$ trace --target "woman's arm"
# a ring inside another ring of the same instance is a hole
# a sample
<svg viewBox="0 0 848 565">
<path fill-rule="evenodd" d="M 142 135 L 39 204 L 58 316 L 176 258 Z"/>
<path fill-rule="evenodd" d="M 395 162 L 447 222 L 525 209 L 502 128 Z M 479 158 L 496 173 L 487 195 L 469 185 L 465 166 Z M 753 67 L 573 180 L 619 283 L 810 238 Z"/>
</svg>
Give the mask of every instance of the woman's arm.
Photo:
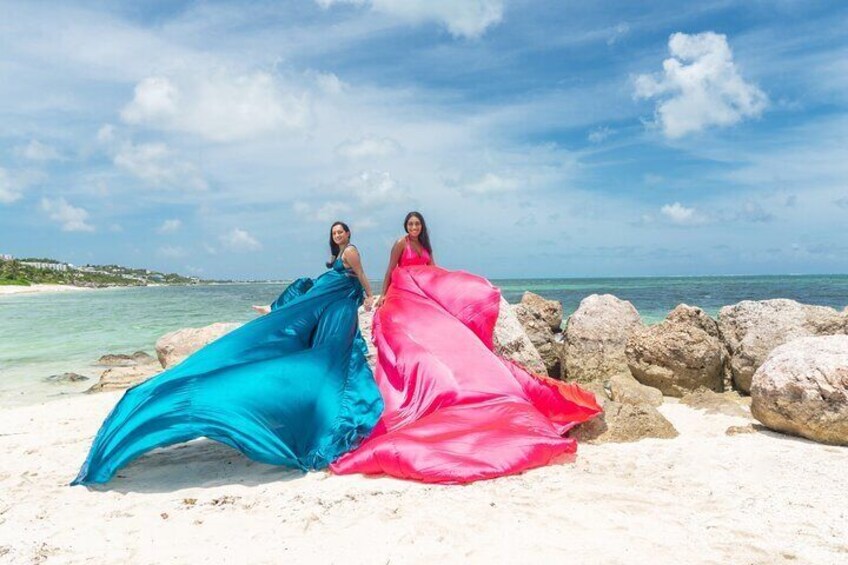
<svg viewBox="0 0 848 565">
<path fill-rule="evenodd" d="M 380 297 L 377 302 L 376 306 L 379 307 L 383 302 L 386 294 L 391 284 L 391 279 L 393 270 L 398 264 L 405 245 L 404 238 L 400 238 L 394 245 L 391 250 L 387 270 L 385 274 Z"/>
<path fill-rule="evenodd" d="M 356 248 L 352 247 L 347 247 L 342 255 L 343 256 L 343 260 L 353 271 L 357 277 L 365 291 L 366 297 L 366 303 L 369 308 L 373 295 L 369 280 L 368 280 L 361 262 L 361 258 Z"/>
</svg>

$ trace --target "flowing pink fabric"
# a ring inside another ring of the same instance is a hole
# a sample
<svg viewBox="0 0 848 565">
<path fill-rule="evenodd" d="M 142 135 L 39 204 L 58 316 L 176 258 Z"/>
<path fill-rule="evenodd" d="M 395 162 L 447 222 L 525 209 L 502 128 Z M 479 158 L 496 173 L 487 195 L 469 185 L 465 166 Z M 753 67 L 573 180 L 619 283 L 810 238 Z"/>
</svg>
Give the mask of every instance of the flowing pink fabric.
<svg viewBox="0 0 848 565">
<path fill-rule="evenodd" d="M 493 353 L 493 333 L 498 314 L 500 294 L 486 279 L 463 272 L 452 272 L 430 265 L 426 250 L 419 256 L 408 244 L 394 273 L 384 304 L 376 313 L 373 325 L 373 337 L 378 353 L 375 377 L 386 406 L 382 417 L 369 438 L 360 447 L 337 460 L 330 468 L 336 473 L 386 474 L 425 482 L 455 484 L 512 474 L 547 464 L 562 455 L 576 452 L 576 441 L 561 436 L 574 425 L 589 420 L 601 411 L 593 395 L 576 386 L 533 374 Z"/>
</svg>

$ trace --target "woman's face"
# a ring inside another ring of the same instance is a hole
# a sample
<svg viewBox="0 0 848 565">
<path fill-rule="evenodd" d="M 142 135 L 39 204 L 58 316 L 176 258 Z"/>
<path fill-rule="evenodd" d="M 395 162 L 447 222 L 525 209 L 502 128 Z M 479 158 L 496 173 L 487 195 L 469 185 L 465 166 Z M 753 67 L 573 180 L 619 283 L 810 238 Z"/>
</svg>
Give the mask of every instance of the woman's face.
<svg viewBox="0 0 848 565">
<path fill-rule="evenodd" d="M 331 232 L 333 240 L 337 245 L 345 245 L 349 242 L 350 234 L 344 230 L 344 228 L 340 225 L 334 225 Z"/>
<path fill-rule="evenodd" d="M 417 238 L 420 234 L 422 229 L 422 225 L 420 220 L 417 216 L 412 216 L 407 222 L 406 226 L 406 230 L 409 235 Z"/>
</svg>

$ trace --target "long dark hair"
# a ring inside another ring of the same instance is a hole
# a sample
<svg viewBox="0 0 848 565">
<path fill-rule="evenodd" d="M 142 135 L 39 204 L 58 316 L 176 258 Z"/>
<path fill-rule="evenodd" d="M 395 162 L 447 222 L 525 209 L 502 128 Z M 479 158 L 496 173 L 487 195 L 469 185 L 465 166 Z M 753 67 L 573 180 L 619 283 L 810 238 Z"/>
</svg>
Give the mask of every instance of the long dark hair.
<svg viewBox="0 0 848 565">
<path fill-rule="evenodd" d="M 415 217 L 420 221 L 422 228 L 418 238 L 419 243 L 432 255 L 432 249 L 426 224 L 425 220 L 421 213 L 414 211 L 407 214 L 404 220 L 403 226 L 405 231 L 408 233 L 407 224 L 411 218 Z"/>
<path fill-rule="evenodd" d="M 329 243 L 331 254 L 331 258 L 326 264 L 326 268 L 332 268 L 335 261 L 338 257 L 340 249 L 338 245 L 334 242 L 332 233 L 334 228 L 337 226 L 341 226 L 346 233 L 350 236 L 350 229 L 346 223 L 340 221 L 336 221 L 331 225 L 330 230 Z"/>
</svg>

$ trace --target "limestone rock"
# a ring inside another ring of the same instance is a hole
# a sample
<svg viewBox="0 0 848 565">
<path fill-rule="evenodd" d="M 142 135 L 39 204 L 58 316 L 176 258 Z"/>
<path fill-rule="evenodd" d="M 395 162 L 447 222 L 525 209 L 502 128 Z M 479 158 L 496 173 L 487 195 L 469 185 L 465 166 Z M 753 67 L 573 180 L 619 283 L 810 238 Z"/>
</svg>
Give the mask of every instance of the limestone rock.
<svg viewBox="0 0 848 565">
<path fill-rule="evenodd" d="M 559 301 L 546 299 L 534 293 L 528 291 L 523 294 L 520 305 L 533 314 L 533 316 L 545 323 L 548 328 L 554 332 L 558 332 L 562 330 L 563 313 L 563 309 L 562 305 Z"/>
<path fill-rule="evenodd" d="M 517 317 L 515 313 L 506 300 L 501 298 L 499 313 L 494 333 L 494 350 L 498 354 L 517 363 L 532 372 L 539 374 L 547 374 L 545 364 Z"/>
<path fill-rule="evenodd" d="M 89 380 L 89 377 L 79 374 L 71 372 L 67 372 L 65 373 L 57 374 L 46 377 L 44 380 L 48 382 L 60 384 L 68 383 L 72 383 L 84 381 Z"/>
<path fill-rule="evenodd" d="M 637 405 L 608 401 L 603 406 L 604 414 L 574 428 L 569 435 L 580 441 L 586 441 L 592 443 L 622 443 L 636 441 L 647 438 L 659 438 L 668 439 L 677 437 L 678 433 L 671 423 L 653 406 L 646 404 Z"/>
<path fill-rule="evenodd" d="M 831 336 L 800 338 L 776 348 L 754 374 L 751 388 L 752 412 L 755 418 L 773 430 L 800 436 L 823 443 L 848 446 L 848 335 Z"/>
<path fill-rule="evenodd" d="M 109 368 L 102 373 L 98 382 L 86 391 L 91 393 L 125 389 L 140 383 L 161 372 L 162 368 L 157 360 L 151 358 L 151 362 L 129 366 L 118 366 Z"/>
<path fill-rule="evenodd" d="M 545 364 L 547 374 L 558 379 L 561 374 L 560 362 L 562 345 L 557 336 L 561 330 L 560 326 L 562 321 L 562 306 L 558 301 L 548 300 L 527 291 L 523 297 L 521 302 L 513 307 L 516 316 Z"/>
<path fill-rule="evenodd" d="M 612 375 L 629 372 L 625 348 L 628 339 L 632 333 L 643 326 L 637 311 L 630 302 L 621 300 L 611 294 L 601 295 L 593 294 L 583 299 L 578 308 L 567 322 L 565 331 L 562 364 L 562 375 L 564 380 L 583 382 L 609 379 Z"/>
<path fill-rule="evenodd" d="M 134 366 L 134 365 L 150 363 L 155 359 L 144 351 L 137 351 L 131 355 L 123 354 L 107 354 L 100 357 L 97 362 L 97 365 L 114 367 L 123 366 Z"/>
<path fill-rule="evenodd" d="M 162 368 L 169 368 L 179 363 L 191 354 L 211 342 L 241 326 L 237 323 L 215 323 L 201 328 L 185 328 L 166 334 L 158 339 L 156 343 L 157 356 Z"/>
<path fill-rule="evenodd" d="M 723 307 L 719 312 L 718 324 L 721 335 L 730 352 L 729 364 L 735 387 L 744 392 L 750 392 L 752 376 L 773 349 L 797 338 L 848 333 L 848 318 L 830 307 L 806 305 L 786 298 L 760 301 L 743 301 L 734 305 Z"/>
<path fill-rule="evenodd" d="M 664 395 L 680 397 L 689 392 L 703 387 L 720 392 L 723 388 L 724 367 L 727 359 L 726 349 L 720 338 L 717 323 L 700 308 L 679 304 L 662 323 L 636 330 L 629 338 L 625 349 L 630 373 L 641 383 L 661 390 Z"/>
<path fill-rule="evenodd" d="M 619 374 L 610 378 L 609 383 L 610 395 L 613 401 L 624 404 L 634 404 L 632 405 L 647 404 L 653 406 L 660 406 L 663 402 L 663 395 L 661 391 L 655 388 L 641 384 L 629 374 Z"/>
</svg>

